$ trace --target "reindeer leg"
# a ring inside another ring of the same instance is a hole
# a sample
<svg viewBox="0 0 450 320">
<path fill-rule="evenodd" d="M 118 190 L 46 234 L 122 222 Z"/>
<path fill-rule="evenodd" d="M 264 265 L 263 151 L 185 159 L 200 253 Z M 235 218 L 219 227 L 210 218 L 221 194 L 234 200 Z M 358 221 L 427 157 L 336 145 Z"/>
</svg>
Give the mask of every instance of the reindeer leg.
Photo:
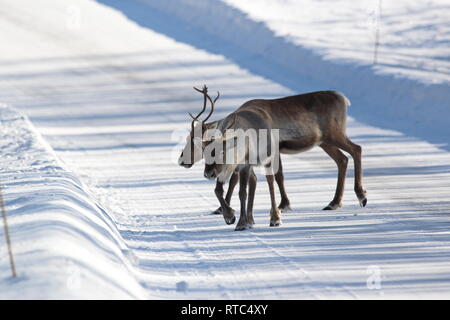
<svg viewBox="0 0 450 320">
<path fill-rule="evenodd" d="M 249 169 L 246 168 L 240 171 L 240 185 L 239 194 L 241 209 L 240 214 L 240 218 L 237 225 L 235 229 L 237 231 L 241 231 L 249 228 L 248 218 L 246 210 L 247 191 L 247 187 L 249 179 Z"/>
<path fill-rule="evenodd" d="M 348 159 L 338 148 L 332 145 L 325 143 L 323 143 L 319 146 L 335 161 L 338 168 L 338 178 L 336 190 L 335 195 L 333 199 L 323 210 L 334 210 L 342 207 L 342 200 L 344 189 Z"/>
<path fill-rule="evenodd" d="M 281 223 L 281 214 L 276 204 L 274 186 L 274 175 L 272 174 L 266 174 L 266 179 L 268 183 L 269 187 L 271 202 L 270 221 L 270 225 L 271 227 L 275 226 L 279 226 Z"/>
<path fill-rule="evenodd" d="M 247 207 L 248 223 L 250 228 L 252 228 L 255 223 L 254 221 L 253 214 L 253 206 L 255 193 L 257 182 L 257 178 L 252 168 L 251 173 L 249 179 L 249 187 L 248 202 Z"/>
<path fill-rule="evenodd" d="M 222 208 L 223 196 L 223 191 L 224 193 L 223 187 L 223 183 L 219 182 L 219 180 L 216 180 L 216 186 L 214 191 L 217 199 L 219 200 L 220 206 L 219 208 L 212 212 L 212 214 L 222 214 L 223 210 Z"/>
<path fill-rule="evenodd" d="M 281 156 L 280 155 L 279 162 L 279 166 L 278 170 L 275 174 L 275 180 L 279 188 L 281 199 L 280 203 L 277 207 L 283 212 L 291 211 L 290 202 L 287 196 L 285 189 L 284 182 L 284 178 L 281 160 Z"/>
<path fill-rule="evenodd" d="M 227 193 L 225 199 L 227 209 L 231 211 L 234 215 L 235 211 L 235 210 L 231 208 L 230 203 L 231 205 L 231 198 L 235 187 L 239 179 L 239 172 L 235 171 L 232 175 L 230 179 L 230 180 Z M 214 211 L 213 212 L 212 214 L 218 214 L 222 215 L 223 213 L 223 207 L 224 207 L 222 203 L 223 197 L 223 182 L 222 185 L 222 189 L 220 195 L 221 196 L 218 196 L 216 191 L 216 197 L 218 198 L 220 205 L 220 207 Z M 217 188 L 219 183 L 217 180 L 216 185 L 216 190 Z"/>
<path fill-rule="evenodd" d="M 239 171 L 234 171 L 230 179 L 228 190 L 225 199 L 226 203 L 228 204 L 230 208 L 233 212 L 234 214 L 234 209 L 231 208 L 231 200 L 234 189 L 237 184 L 239 180 Z"/>
<path fill-rule="evenodd" d="M 223 198 L 223 191 L 224 193 L 223 187 L 223 183 L 217 180 L 216 183 L 215 194 L 221 205 L 220 210 L 221 213 L 224 217 L 227 223 L 228 224 L 232 224 L 235 222 L 234 211 Z"/>
<path fill-rule="evenodd" d="M 351 155 L 354 161 L 355 179 L 354 190 L 360 203 L 362 207 L 366 206 L 367 202 L 367 196 L 366 198 L 367 193 L 363 186 L 362 181 L 362 163 L 361 158 L 362 150 L 361 146 L 355 144 L 351 141 L 344 135 L 344 136 L 339 139 L 334 139 L 333 144 L 347 152 Z"/>
</svg>

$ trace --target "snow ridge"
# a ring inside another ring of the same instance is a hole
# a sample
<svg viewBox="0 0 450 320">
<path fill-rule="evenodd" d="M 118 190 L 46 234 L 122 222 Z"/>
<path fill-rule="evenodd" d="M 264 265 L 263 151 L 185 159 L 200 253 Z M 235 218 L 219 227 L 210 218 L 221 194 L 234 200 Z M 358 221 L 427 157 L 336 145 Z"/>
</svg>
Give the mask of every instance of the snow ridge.
<svg viewBox="0 0 450 320">
<path fill-rule="evenodd" d="M 58 299 L 62 297 L 75 299 L 110 298 L 133 299 L 145 297 L 142 288 L 134 276 L 133 266 L 126 246 L 109 214 L 99 205 L 77 176 L 66 170 L 51 148 L 36 130 L 28 119 L 13 108 L 6 106 L 0 106 L 1 162 L 0 180 L 7 210 L 14 254 L 19 277 L 15 279 L 10 278 L 9 265 L 4 245 L 0 246 L 0 272 L 1 276 L 0 281 L 0 299 Z M 4 239 L 4 234 L 0 232 L 1 243 Z"/>
</svg>

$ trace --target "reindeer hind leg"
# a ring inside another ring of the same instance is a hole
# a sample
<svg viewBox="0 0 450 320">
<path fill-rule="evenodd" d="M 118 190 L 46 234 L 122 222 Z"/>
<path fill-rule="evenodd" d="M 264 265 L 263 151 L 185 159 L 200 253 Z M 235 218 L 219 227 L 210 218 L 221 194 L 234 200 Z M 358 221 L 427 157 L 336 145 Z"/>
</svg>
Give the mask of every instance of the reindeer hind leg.
<svg viewBox="0 0 450 320">
<path fill-rule="evenodd" d="M 357 197 L 361 206 L 361 207 L 365 207 L 367 203 L 367 193 L 363 186 L 362 178 L 362 162 L 361 158 L 362 154 L 362 149 L 360 145 L 355 144 L 344 135 L 338 139 L 334 139 L 333 144 L 345 151 L 349 153 L 352 157 L 354 161 L 355 179 L 354 186 L 354 190 Z"/>
<path fill-rule="evenodd" d="M 257 178 L 252 169 L 250 175 L 248 184 L 249 186 L 248 198 L 247 209 L 247 223 L 250 229 L 251 228 L 252 228 L 255 223 L 254 221 L 253 214 L 253 206 L 255 193 L 257 182 Z"/>
<path fill-rule="evenodd" d="M 342 200 L 344 189 L 348 159 L 337 147 L 326 143 L 319 145 L 335 162 L 338 168 L 338 179 L 334 199 L 322 210 L 333 210 L 338 209 L 342 207 Z"/>
</svg>

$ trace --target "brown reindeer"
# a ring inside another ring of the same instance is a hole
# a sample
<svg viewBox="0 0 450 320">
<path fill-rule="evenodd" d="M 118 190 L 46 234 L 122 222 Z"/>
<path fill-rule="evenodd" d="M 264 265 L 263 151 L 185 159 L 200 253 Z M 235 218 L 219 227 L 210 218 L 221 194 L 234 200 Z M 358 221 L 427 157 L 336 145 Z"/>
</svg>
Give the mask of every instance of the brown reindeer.
<svg viewBox="0 0 450 320">
<path fill-rule="evenodd" d="M 225 182 L 234 171 L 239 171 L 240 188 L 239 193 L 241 205 L 240 218 L 235 230 L 243 230 L 249 228 L 254 223 L 252 215 L 254 192 L 256 181 L 253 171 L 254 165 L 262 165 L 266 168 L 266 178 L 269 185 L 271 202 L 270 221 L 270 226 L 278 226 L 281 222 L 281 214 L 276 205 L 274 189 L 274 175 L 269 158 L 260 157 L 256 164 L 248 163 L 249 154 L 255 146 L 259 146 L 259 141 L 248 142 L 244 144 L 244 149 L 240 157 L 231 160 L 226 158 L 227 147 L 237 148 L 234 140 L 238 137 L 234 134 L 227 135 L 228 129 L 257 130 L 279 130 L 278 144 L 280 153 L 293 154 L 306 151 L 317 145 L 321 147 L 336 163 L 338 168 L 338 180 L 335 195 L 331 202 L 323 210 L 334 210 L 342 207 L 342 199 L 348 159 L 340 149 L 349 153 L 354 160 L 355 174 L 354 189 L 361 206 L 367 205 L 366 192 L 362 184 L 361 154 L 362 148 L 350 141 L 346 134 L 346 126 L 347 108 L 350 104 L 349 100 L 343 95 L 334 91 L 321 91 L 270 100 L 257 99 L 246 102 L 237 110 L 222 120 L 217 127 L 223 134 L 222 138 L 211 139 L 205 143 L 210 144 L 222 145 L 224 164 L 213 162 L 205 165 L 205 177 L 212 179 L 217 178 L 217 182 Z M 235 220 L 233 212 L 223 212 L 226 223 Z M 268 143 L 275 143 L 270 138 Z M 247 195 L 247 184 L 250 188 Z M 225 145 L 233 139 L 233 143 Z M 265 149 L 271 149 L 268 144 Z M 278 158 L 274 156 L 271 161 Z"/>
<path fill-rule="evenodd" d="M 203 156 L 203 152 L 205 145 L 203 141 L 203 134 L 209 130 L 219 127 L 222 120 L 206 123 L 214 111 L 214 106 L 220 96 L 219 92 L 214 100 L 209 96 L 206 84 L 202 90 L 194 87 L 195 90 L 203 94 L 204 101 L 202 110 L 195 116 L 189 113 L 192 119 L 191 126 L 191 130 L 186 140 L 186 144 L 178 160 L 179 165 L 187 168 L 191 168 L 193 164 L 201 160 Z M 233 192 L 236 185 L 239 180 L 239 171 L 235 170 L 229 179 L 229 186 L 225 198 L 223 198 L 224 191 L 223 187 L 224 183 L 218 180 L 216 181 L 215 194 L 221 206 L 212 213 L 216 214 L 223 214 L 234 217 L 234 210 L 230 207 L 230 203 Z M 275 179 L 279 188 L 281 196 L 281 201 L 278 207 L 283 212 L 291 210 L 290 203 L 284 185 L 284 177 L 281 167 L 275 175 Z M 209 101 L 211 106 L 211 111 L 203 121 L 198 121 L 199 117 L 206 111 L 207 101 Z M 231 218 L 228 222 L 235 223 L 235 218 Z M 256 179 L 255 174 L 251 179 Z M 281 159 L 278 160 L 281 166 Z"/>
</svg>

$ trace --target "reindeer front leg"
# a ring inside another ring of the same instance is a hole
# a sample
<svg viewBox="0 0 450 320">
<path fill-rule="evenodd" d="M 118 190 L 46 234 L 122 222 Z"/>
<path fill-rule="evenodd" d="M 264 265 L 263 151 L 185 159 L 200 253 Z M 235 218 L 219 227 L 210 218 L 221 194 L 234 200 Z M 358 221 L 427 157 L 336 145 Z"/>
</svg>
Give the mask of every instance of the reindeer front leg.
<svg viewBox="0 0 450 320">
<path fill-rule="evenodd" d="M 291 211 L 290 202 L 286 193 L 284 183 L 284 178 L 282 164 L 281 159 L 281 155 L 279 158 L 279 166 L 278 170 L 275 174 L 275 180 L 279 188 L 281 199 L 280 203 L 277 207 L 283 212 Z"/>
<path fill-rule="evenodd" d="M 228 190 L 226 195 L 225 200 L 230 206 L 231 204 L 231 200 L 234 189 L 237 184 L 239 180 L 239 171 L 234 171 L 230 179 Z"/>
<path fill-rule="evenodd" d="M 220 211 L 220 212 L 224 217 L 227 224 L 233 224 L 235 221 L 235 211 L 230 207 L 228 203 L 223 197 L 224 190 L 223 189 L 223 182 L 219 182 L 217 179 L 216 183 L 215 194 L 220 203 L 221 207 L 215 211 L 221 210 Z"/>
<path fill-rule="evenodd" d="M 249 179 L 249 168 L 245 168 L 240 171 L 240 187 L 239 191 L 240 205 L 240 216 L 239 221 L 235 229 L 235 231 L 241 231 L 250 228 L 250 224 L 249 224 L 246 205 L 247 199 L 247 187 Z"/>
<path fill-rule="evenodd" d="M 217 198 L 218 198 L 220 205 L 221 206 L 212 213 L 214 214 L 223 214 L 224 207 L 228 207 L 228 208 L 234 215 L 235 211 L 235 210 L 231 208 L 231 198 L 235 187 L 239 179 L 239 174 L 236 170 L 231 176 L 228 188 L 225 199 L 226 206 L 223 205 L 223 183 L 220 183 L 217 179 L 215 193 Z"/>
</svg>

